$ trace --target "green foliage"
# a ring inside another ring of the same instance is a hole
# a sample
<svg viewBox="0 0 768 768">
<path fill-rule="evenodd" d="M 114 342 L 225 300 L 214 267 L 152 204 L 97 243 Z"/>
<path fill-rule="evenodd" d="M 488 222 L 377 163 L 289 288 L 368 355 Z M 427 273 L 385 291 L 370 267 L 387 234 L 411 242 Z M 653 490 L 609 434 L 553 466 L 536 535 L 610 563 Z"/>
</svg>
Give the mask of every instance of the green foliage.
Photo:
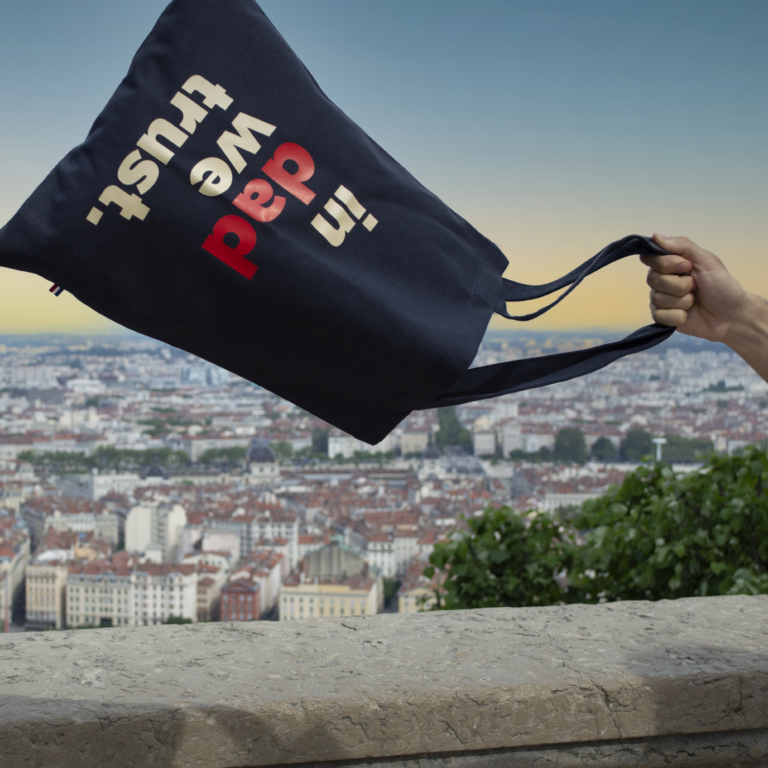
<svg viewBox="0 0 768 768">
<path fill-rule="evenodd" d="M 167 448 L 138 451 L 126 449 L 120 449 L 110 446 L 101 446 L 89 457 L 82 453 L 21 451 L 18 458 L 30 462 L 35 466 L 56 474 L 77 473 L 87 472 L 93 469 L 123 471 L 136 471 L 157 461 L 164 466 L 181 466 L 189 463 L 189 458 L 185 452 Z"/>
<path fill-rule="evenodd" d="M 555 438 L 554 453 L 554 457 L 555 461 L 574 462 L 581 464 L 585 463 L 587 459 L 587 454 L 585 437 L 581 429 L 574 427 L 566 427 L 559 430 Z"/>
<path fill-rule="evenodd" d="M 548 462 L 551 461 L 551 453 L 550 449 L 543 445 L 538 451 L 528 453 L 518 449 L 513 450 L 509 452 L 509 459 L 513 461 L 526 461 L 534 463 Z"/>
<path fill-rule="evenodd" d="M 46 452 L 37 452 L 30 450 L 18 452 L 18 459 L 29 462 L 36 467 L 59 474 L 84 472 L 89 469 L 89 463 L 84 452 L 68 452 L 64 451 Z"/>
<path fill-rule="evenodd" d="M 651 455 L 655 455 L 655 447 L 652 441 L 652 435 L 645 430 L 639 429 L 631 429 L 627 434 L 622 442 L 620 451 L 622 456 L 626 461 L 635 462 L 640 462 L 644 456 Z"/>
<path fill-rule="evenodd" d="M 196 421 L 185 419 L 178 415 L 174 415 L 173 409 L 159 407 L 155 407 L 151 410 L 159 415 L 157 416 L 137 422 L 148 427 L 143 431 L 151 437 L 158 437 L 173 431 L 177 427 L 185 427 L 193 425 L 200 425 Z"/>
<path fill-rule="evenodd" d="M 384 594 L 384 602 L 385 606 L 388 606 L 397 594 L 402 582 L 398 580 L 385 577 L 383 578 Z"/>
<path fill-rule="evenodd" d="M 435 436 L 435 442 L 438 448 L 442 451 L 448 446 L 455 446 L 470 450 L 472 446 L 472 439 L 469 431 L 462 427 L 455 412 L 455 407 L 438 408 L 438 414 L 440 427 Z"/>
<path fill-rule="evenodd" d="M 278 460 L 290 460 L 294 455 L 292 443 L 286 441 L 276 441 L 271 443 L 271 446 L 275 453 Z"/>
<path fill-rule="evenodd" d="M 323 454 L 328 455 L 328 443 L 329 429 L 315 428 L 312 433 L 312 449 L 314 453 Z"/>
<path fill-rule="evenodd" d="M 691 463 L 699 460 L 701 454 L 706 454 L 711 453 L 714 449 L 714 445 L 711 441 L 694 438 L 687 438 L 679 436 L 666 436 L 667 443 L 662 446 L 664 460 L 673 463 Z"/>
<path fill-rule="evenodd" d="M 102 469 L 113 469 L 118 471 L 137 470 L 142 467 L 150 465 L 156 462 L 166 467 L 181 466 L 189 463 L 189 456 L 184 451 L 175 451 L 169 448 L 153 449 L 138 451 L 123 449 L 118 449 L 112 446 L 104 446 L 97 449 L 92 456 L 87 460 L 90 466 Z"/>
<path fill-rule="evenodd" d="M 353 452 L 352 461 L 356 464 L 365 462 L 366 463 L 375 463 L 381 466 L 387 461 L 395 458 L 395 454 L 391 451 L 385 452 L 380 452 L 360 451 L 358 450 Z"/>
<path fill-rule="evenodd" d="M 768 584 L 768 455 L 749 446 L 742 456 L 712 457 L 703 471 L 676 477 L 669 466 L 663 463 L 641 468 L 627 475 L 621 487 L 612 487 L 603 497 L 586 502 L 573 522 L 577 528 L 590 529 L 585 546 L 580 549 L 571 583 L 591 596 L 601 595 L 606 599 L 671 599 L 688 596 L 763 592 Z M 593 579 L 583 575 L 590 571 L 596 572 Z"/>
<path fill-rule="evenodd" d="M 609 438 L 601 437 L 593 444 L 591 451 L 591 456 L 597 460 L 605 462 L 615 460 L 617 456 L 617 450 L 613 442 Z"/>
<path fill-rule="evenodd" d="M 204 451 L 198 458 L 198 463 L 207 465 L 214 464 L 225 460 L 232 464 L 239 464 L 244 462 L 247 449 L 241 446 L 235 446 L 233 447 L 214 448 Z"/>
<path fill-rule="evenodd" d="M 423 572 L 430 580 L 437 570 L 444 572 L 445 578 L 437 594 L 438 600 L 435 609 L 458 609 L 503 606 L 540 606 L 556 604 L 562 600 L 563 590 L 554 576 L 570 563 L 575 546 L 570 536 L 564 535 L 559 525 L 543 514 L 534 514 L 527 520 L 506 506 L 500 509 L 487 507 L 481 516 L 467 520 L 467 530 L 458 532 L 451 541 L 437 543 L 429 559 L 430 565 Z"/>
<path fill-rule="evenodd" d="M 603 497 L 586 502 L 574 514 L 569 511 L 557 524 L 539 513 L 523 518 L 507 508 L 485 510 L 482 516 L 467 521 L 468 530 L 457 533 L 450 542 L 437 544 L 423 575 L 432 578 L 440 570 L 444 580 L 437 594 L 440 608 L 546 605 L 562 602 L 589 602 L 644 599 L 653 600 L 724 594 L 768 594 L 768 454 L 754 446 L 748 446 L 740 456 L 712 457 L 701 470 L 677 477 L 667 463 L 644 466 L 627 474 L 621 486 L 612 486 Z M 583 543 L 575 544 L 578 529 Z"/>
<path fill-rule="evenodd" d="M 186 618 L 179 616 L 175 616 L 171 615 L 162 623 L 169 625 L 180 625 L 189 624 L 193 623 L 192 619 Z"/>
<path fill-rule="evenodd" d="M 319 453 L 314 451 L 312 447 L 305 447 L 294 453 L 294 460 L 314 460 L 322 462 L 329 461 L 329 456 L 325 453 Z"/>
</svg>

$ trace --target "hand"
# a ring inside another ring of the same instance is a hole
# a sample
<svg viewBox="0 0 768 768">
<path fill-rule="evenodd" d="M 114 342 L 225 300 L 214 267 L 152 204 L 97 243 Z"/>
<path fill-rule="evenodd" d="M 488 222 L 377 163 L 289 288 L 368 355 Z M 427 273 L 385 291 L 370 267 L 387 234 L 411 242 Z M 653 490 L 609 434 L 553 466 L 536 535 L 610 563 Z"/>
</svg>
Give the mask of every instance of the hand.
<svg viewBox="0 0 768 768">
<path fill-rule="evenodd" d="M 655 234 L 653 240 L 671 255 L 642 255 L 640 260 L 650 267 L 646 281 L 651 288 L 650 307 L 654 321 L 663 325 L 674 326 L 682 333 L 713 341 L 725 343 L 744 358 L 768 382 L 768 304 L 761 298 L 744 290 L 741 284 L 731 275 L 717 256 L 705 250 L 685 237 L 667 237 Z"/>
<path fill-rule="evenodd" d="M 714 341 L 725 341 L 730 327 L 749 307 L 749 296 L 738 281 L 732 277 L 718 257 L 684 237 L 669 238 L 656 234 L 652 240 L 673 255 L 641 256 L 641 261 L 650 267 L 646 281 L 651 288 L 651 311 L 655 322 L 675 327 L 682 333 Z"/>
</svg>

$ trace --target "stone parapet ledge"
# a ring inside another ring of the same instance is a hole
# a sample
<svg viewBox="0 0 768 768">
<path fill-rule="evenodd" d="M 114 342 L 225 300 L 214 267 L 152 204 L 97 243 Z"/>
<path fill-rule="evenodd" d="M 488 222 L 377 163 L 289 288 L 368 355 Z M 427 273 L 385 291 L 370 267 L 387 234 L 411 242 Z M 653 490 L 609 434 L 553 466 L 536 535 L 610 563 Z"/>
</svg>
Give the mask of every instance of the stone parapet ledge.
<svg viewBox="0 0 768 768">
<path fill-rule="evenodd" d="M 228 623 L 18 634 L 0 636 L 0 767 L 9 768 L 216 768 L 302 764 L 437 767 L 632 765 L 697 766 L 768 765 L 768 598 L 742 596 L 531 609 L 498 609 L 287 622 Z"/>
</svg>

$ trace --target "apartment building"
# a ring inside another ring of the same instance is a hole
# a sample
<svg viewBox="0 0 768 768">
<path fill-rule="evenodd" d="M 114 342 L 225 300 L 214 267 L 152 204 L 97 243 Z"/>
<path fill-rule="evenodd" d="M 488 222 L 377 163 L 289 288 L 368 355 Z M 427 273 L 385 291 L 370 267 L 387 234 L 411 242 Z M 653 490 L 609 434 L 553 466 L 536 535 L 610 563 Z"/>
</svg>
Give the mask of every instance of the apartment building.
<svg viewBox="0 0 768 768">
<path fill-rule="evenodd" d="M 173 616 L 197 621 L 197 570 L 194 565 L 165 563 L 140 563 L 135 555 L 125 552 L 120 552 L 107 559 L 69 566 L 66 601 L 67 625 L 130 626 L 161 624 Z"/>
<path fill-rule="evenodd" d="M 280 591 L 279 610 L 279 620 L 284 621 L 333 616 L 338 617 L 364 615 L 374 615 L 382 611 L 384 600 L 383 579 L 381 575 L 366 568 L 363 573 L 348 578 L 338 577 L 322 580 L 319 577 L 311 580 L 306 578 L 303 573 L 299 578 L 283 585 Z"/>
<path fill-rule="evenodd" d="M 30 629 L 45 629 L 50 628 L 61 629 L 66 626 L 66 591 L 70 554 L 62 550 L 54 550 L 43 553 L 28 565 L 25 589 L 26 593 L 26 613 L 25 628 Z"/>
</svg>

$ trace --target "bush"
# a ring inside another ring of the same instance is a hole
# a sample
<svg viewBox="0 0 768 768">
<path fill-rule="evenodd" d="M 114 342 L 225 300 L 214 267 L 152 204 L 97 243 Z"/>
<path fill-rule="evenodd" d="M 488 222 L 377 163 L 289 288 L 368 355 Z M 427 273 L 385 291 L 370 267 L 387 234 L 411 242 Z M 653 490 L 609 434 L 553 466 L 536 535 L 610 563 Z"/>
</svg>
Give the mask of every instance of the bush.
<svg viewBox="0 0 768 768">
<path fill-rule="evenodd" d="M 591 529 L 575 563 L 579 574 L 572 577 L 571 583 L 588 594 L 590 600 L 599 594 L 605 599 L 672 599 L 680 597 L 764 592 L 768 573 L 768 455 L 749 446 L 742 456 L 711 458 L 703 472 L 696 472 L 677 478 L 670 467 L 663 463 L 641 468 L 627 475 L 621 487 L 612 487 L 603 497 L 586 502 L 573 521 L 576 528 Z M 593 570 L 597 574 L 591 579 L 582 575 Z"/>
<path fill-rule="evenodd" d="M 644 466 L 628 474 L 620 486 L 612 486 L 603 497 L 585 502 L 572 518 L 559 524 L 536 512 L 524 518 L 508 508 L 487 508 L 482 516 L 467 521 L 467 530 L 458 532 L 450 542 L 436 544 L 424 575 L 431 579 L 440 570 L 445 581 L 437 592 L 438 608 L 449 609 L 646 599 L 651 600 L 726 594 L 768 594 L 768 454 L 749 445 L 740 456 L 712 457 L 700 471 L 677 477 L 667 463 Z"/>
<path fill-rule="evenodd" d="M 444 572 L 445 577 L 441 587 L 436 593 L 437 601 L 436 609 L 456 609 L 506 606 L 510 607 L 557 604 L 562 600 L 563 589 L 554 576 L 570 563 L 575 547 L 572 537 L 563 534 L 564 530 L 544 514 L 537 514 L 526 520 L 508 507 L 497 509 L 490 507 L 479 517 L 466 520 L 468 529 L 457 533 L 450 542 L 438 542 L 429 558 L 430 565 L 422 573 L 431 580 L 437 570 Z"/>
</svg>

